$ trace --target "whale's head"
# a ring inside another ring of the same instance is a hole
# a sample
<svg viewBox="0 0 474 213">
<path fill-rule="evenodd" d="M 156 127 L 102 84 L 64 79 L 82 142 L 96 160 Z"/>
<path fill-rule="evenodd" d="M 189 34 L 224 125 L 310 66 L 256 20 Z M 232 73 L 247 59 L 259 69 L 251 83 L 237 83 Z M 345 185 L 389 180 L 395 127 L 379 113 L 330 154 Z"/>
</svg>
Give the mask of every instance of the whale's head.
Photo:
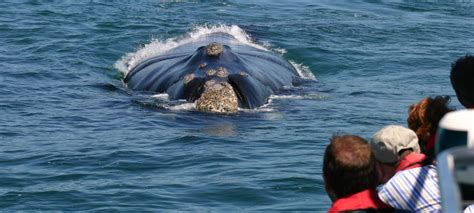
<svg viewBox="0 0 474 213">
<path fill-rule="evenodd" d="M 238 99 L 236 93 L 231 85 L 227 82 L 218 82 L 214 80 L 208 80 L 204 86 L 204 90 L 201 95 L 196 101 L 196 109 L 200 111 L 215 113 L 233 113 L 237 112 L 238 108 Z"/>
<path fill-rule="evenodd" d="M 237 112 L 238 106 L 238 98 L 236 93 L 232 85 L 228 81 L 229 71 L 224 67 L 221 66 L 216 69 L 205 69 L 207 79 L 202 87 L 200 97 L 196 101 L 196 109 L 200 111 L 215 113 L 233 113 Z M 213 42 L 205 47 L 205 55 L 213 60 L 217 60 L 224 52 L 224 47 L 221 43 Z M 206 67 L 203 64 L 202 68 Z"/>
</svg>

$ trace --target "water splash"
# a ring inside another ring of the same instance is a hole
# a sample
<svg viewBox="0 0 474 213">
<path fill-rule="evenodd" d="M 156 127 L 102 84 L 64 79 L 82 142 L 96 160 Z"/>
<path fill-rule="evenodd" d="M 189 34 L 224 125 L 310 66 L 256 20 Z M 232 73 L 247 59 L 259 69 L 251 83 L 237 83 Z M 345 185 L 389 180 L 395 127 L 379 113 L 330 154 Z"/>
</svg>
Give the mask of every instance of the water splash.
<svg viewBox="0 0 474 213">
<path fill-rule="evenodd" d="M 267 103 L 259 107 L 251 109 L 243 108 L 238 107 L 238 111 L 243 112 L 251 113 L 266 112 L 271 112 L 276 111 L 271 107 L 272 103 L 272 99 L 270 98 L 269 98 Z"/>
<path fill-rule="evenodd" d="M 185 103 L 181 104 L 172 106 L 166 105 L 165 104 L 164 108 L 171 111 L 194 111 L 196 108 L 196 104 L 194 103 Z"/>
<path fill-rule="evenodd" d="M 270 100 L 281 100 L 296 99 L 315 100 L 325 100 L 330 98 L 329 94 L 325 93 L 308 93 L 310 94 L 306 94 L 298 95 L 299 94 L 293 95 L 271 95 L 269 99 Z"/>
<path fill-rule="evenodd" d="M 153 95 L 150 97 L 160 100 L 165 100 L 163 101 L 169 100 L 169 95 L 166 93 L 160 93 L 158 94 Z"/>
<path fill-rule="evenodd" d="M 315 75 L 312 73 L 308 66 L 301 64 L 301 63 L 299 64 L 291 60 L 289 60 L 289 61 L 297 71 L 301 78 L 309 80 L 314 80 L 315 82 L 316 78 Z"/>
</svg>

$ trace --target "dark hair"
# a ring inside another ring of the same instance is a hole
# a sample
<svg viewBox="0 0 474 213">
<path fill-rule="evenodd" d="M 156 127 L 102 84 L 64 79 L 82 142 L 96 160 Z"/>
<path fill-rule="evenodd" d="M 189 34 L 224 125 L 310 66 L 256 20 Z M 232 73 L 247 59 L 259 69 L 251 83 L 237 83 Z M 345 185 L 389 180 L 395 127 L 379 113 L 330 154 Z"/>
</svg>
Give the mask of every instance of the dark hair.
<svg viewBox="0 0 474 213">
<path fill-rule="evenodd" d="M 474 56 L 470 55 L 465 56 L 460 58 L 454 63 L 452 65 L 450 76 L 452 86 L 456 93 L 457 97 L 461 104 L 465 106 L 466 108 L 473 107 L 474 103 Z"/>
<path fill-rule="evenodd" d="M 324 174 L 326 184 L 328 184 L 338 198 L 350 195 L 367 189 L 376 187 L 377 175 L 375 164 L 375 157 L 370 145 L 367 141 L 360 137 L 353 135 L 344 135 L 342 136 L 334 135 L 331 140 L 325 151 L 323 167 L 323 176 Z"/>
</svg>

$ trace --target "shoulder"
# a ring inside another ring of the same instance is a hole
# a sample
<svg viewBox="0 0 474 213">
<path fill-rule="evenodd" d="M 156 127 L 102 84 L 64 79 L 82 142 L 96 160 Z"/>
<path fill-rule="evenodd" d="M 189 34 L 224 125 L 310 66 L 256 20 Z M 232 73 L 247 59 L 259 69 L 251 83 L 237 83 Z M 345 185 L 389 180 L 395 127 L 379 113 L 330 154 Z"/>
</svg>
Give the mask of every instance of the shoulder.
<svg viewBox="0 0 474 213">
<path fill-rule="evenodd" d="M 440 194 L 438 184 L 438 180 L 436 171 L 436 167 L 432 165 L 400 171 L 384 185 L 379 191 L 379 196 L 382 201 L 397 209 L 416 211 L 426 208 L 431 208 L 435 209 L 440 208 Z"/>
</svg>

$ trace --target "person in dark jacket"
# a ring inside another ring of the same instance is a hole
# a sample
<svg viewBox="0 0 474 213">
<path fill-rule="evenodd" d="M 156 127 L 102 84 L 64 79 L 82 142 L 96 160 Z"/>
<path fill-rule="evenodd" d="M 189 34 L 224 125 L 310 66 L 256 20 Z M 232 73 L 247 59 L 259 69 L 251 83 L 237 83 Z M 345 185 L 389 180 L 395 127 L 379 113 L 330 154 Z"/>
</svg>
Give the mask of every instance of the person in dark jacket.
<svg viewBox="0 0 474 213">
<path fill-rule="evenodd" d="M 461 104 L 465 107 L 469 109 L 474 107 L 474 55 L 467 55 L 460 58 L 454 63 L 452 65 L 450 76 L 452 86 L 456 93 L 458 99 Z"/>
</svg>

